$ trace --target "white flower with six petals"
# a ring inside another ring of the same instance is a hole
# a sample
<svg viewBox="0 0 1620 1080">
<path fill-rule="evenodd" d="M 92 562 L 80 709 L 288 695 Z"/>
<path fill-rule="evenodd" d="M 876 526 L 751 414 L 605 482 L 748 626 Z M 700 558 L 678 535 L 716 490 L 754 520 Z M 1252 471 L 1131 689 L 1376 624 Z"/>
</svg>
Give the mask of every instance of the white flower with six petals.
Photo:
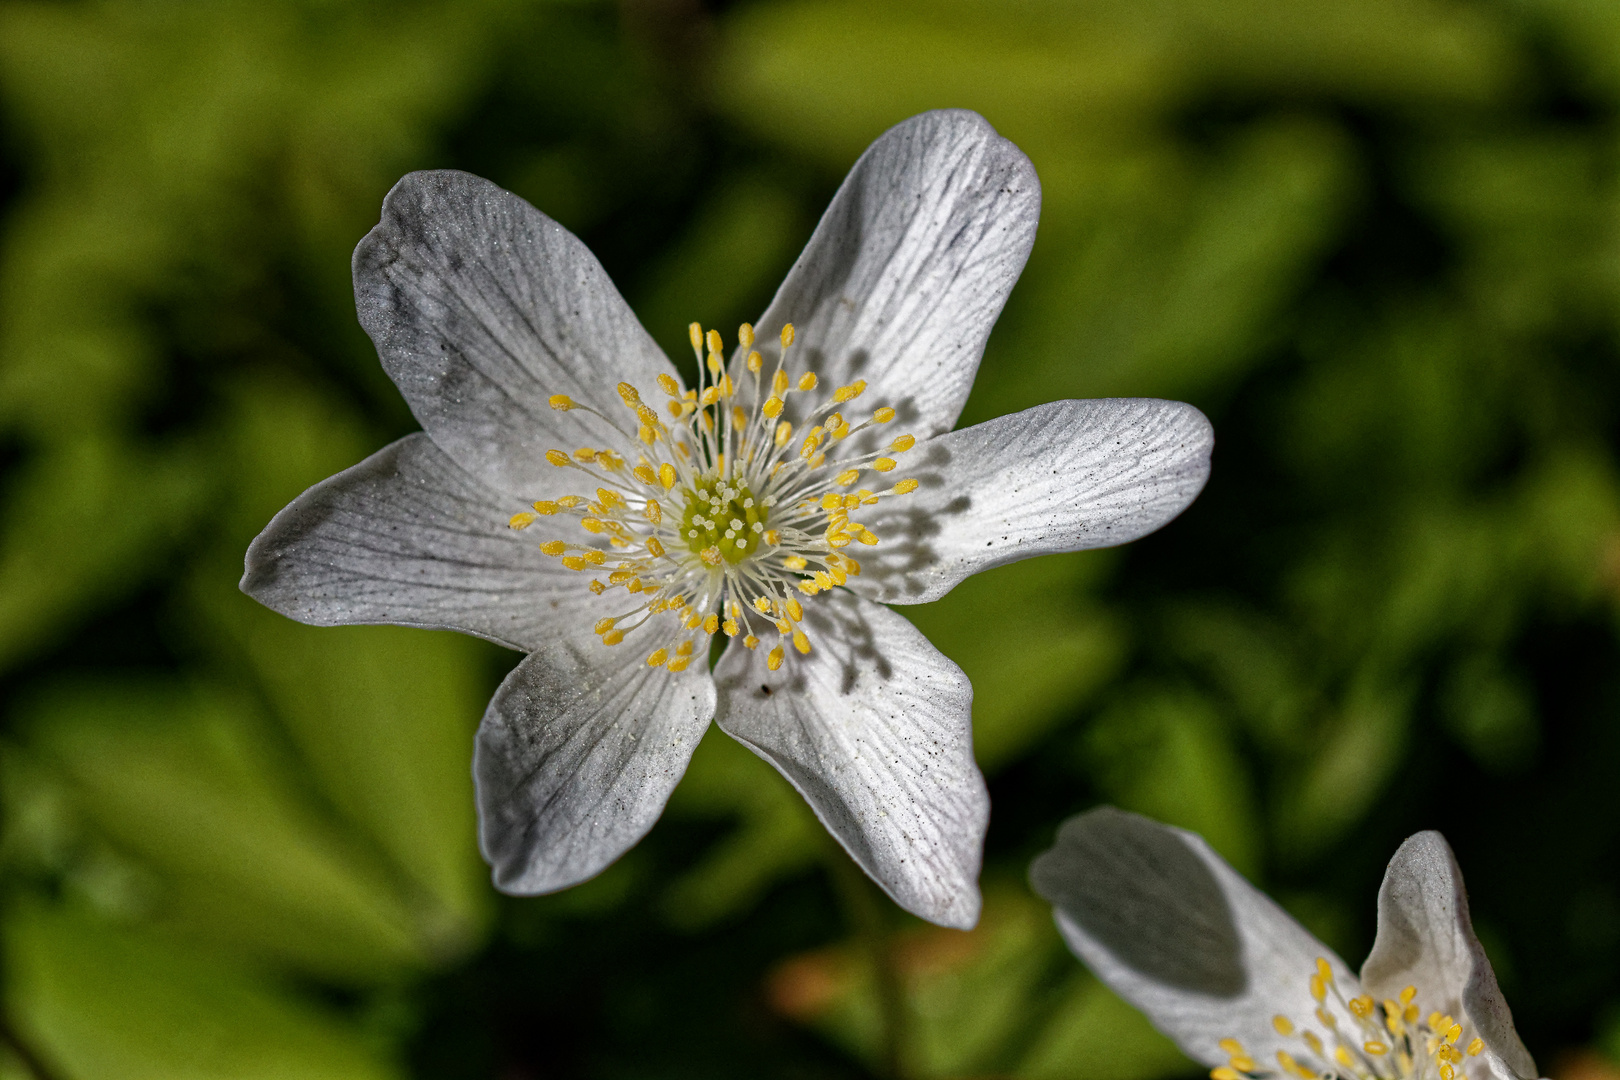
<svg viewBox="0 0 1620 1080">
<path fill-rule="evenodd" d="M 1375 943 L 1357 978 L 1340 958 L 1234 870 L 1197 835 L 1107 806 L 1071 818 L 1060 828 L 1054 847 L 1034 860 L 1029 874 L 1035 891 L 1053 904 L 1056 922 L 1068 946 L 1104 983 L 1142 1012 L 1188 1056 L 1212 1068 L 1212 1080 L 1291 1077 L 1300 1080 L 1529 1080 L 1539 1073 L 1518 1036 L 1488 960 L 1472 928 L 1462 876 L 1449 846 L 1437 831 L 1420 832 L 1405 841 L 1391 860 L 1379 893 Z"/>
<path fill-rule="evenodd" d="M 277 515 L 248 551 L 243 591 L 307 624 L 387 623 L 461 630 L 527 652 L 490 703 L 474 747 L 482 848 L 503 891 L 534 895 L 567 887 L 597 874 L 651 829 L 711 720 L 779 768 L 854 859 L 904 908 L 945 926 L 973 926 L 988 797 L 971 752 L 971 690 L 963 673 L 886 604 L 934 601 L 969 574 L 1029 556 L 1125 543 L 1168 522 L 1196 496 L 1207 478 L 1213 433 L 1196 408 L 1160 400 L 1061 401 L 954 432 L 989 333 L 1034 241 L 1040 190 L 1029 160 L 974 113 L 948 110 L 919 115 L 887 132 L 858 161 L 762 319 L 759 341 L 745 324 L 729 361 L 719 334 L 692 328 L 700 379 L 689 390 L 580 241 L 522 200 L 470 174 L 428 171 L 401 179 L 353 259 L 359 317 L 423 429 L 314 487 Z M 708 655 L 716 634 L 730 639 L 711 676 Z"/>
</svg>

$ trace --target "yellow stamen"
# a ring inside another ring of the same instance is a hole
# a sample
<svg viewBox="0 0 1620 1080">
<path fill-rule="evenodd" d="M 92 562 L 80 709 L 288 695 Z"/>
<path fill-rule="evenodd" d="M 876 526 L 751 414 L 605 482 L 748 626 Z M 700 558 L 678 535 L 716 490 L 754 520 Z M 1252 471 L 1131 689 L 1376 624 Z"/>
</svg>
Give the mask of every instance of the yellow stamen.
<svg viewBox="0 0 1620 1080">
<path fill-rule="evenodd" d="M 1287 1017 L 1279 1014 L 1273 1017 L 1272 1023 L 1274 1028 L 1279 1035 L 1286 1037 L 1292 1035 L 1294 1031 L 1294 1025 Z"/>
<path fill-rule="evenodd" d="M 767 658 L 767 666 L 769 670 L 774 671 L 781 669 L 784 658 L 784 650 L 779 646 L 772 649 Z"/>
</svg>

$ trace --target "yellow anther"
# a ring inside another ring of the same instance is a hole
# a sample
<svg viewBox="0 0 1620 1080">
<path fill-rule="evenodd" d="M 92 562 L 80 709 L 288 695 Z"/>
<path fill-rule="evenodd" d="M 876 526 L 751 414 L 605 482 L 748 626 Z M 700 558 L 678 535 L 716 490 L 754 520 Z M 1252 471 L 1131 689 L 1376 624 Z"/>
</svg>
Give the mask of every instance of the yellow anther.
<svg viewBox="0 0 1620 1080">
<path fill-rule="evenodd" d="M 740 429 L 746 427 L 748 419 L 746 412 L 740 407 L 734 406 L 732 410 L 732 422 L 734 427 Z"/>
<path fill-rule="evenodd" d="M 1363 995 L 1349 1000 L 1348 1005 L 1352 1013 L 1359 1018 L 1364 1019 L 1370 1017 L 1376 1004 L 1374 998 L 1369 995 Z"/>
<path fill-rule="evenodd" d="M 712 378 L 718 379 L 723 366 L 720 354 L 716 352 L 710 352 L 707 358 L 706 365 Z"/>
<path fill-rule="evenodd" d="M 580 496 L 571 495 L 559 498 L 556 502 L 559 507 L 568 508 L 573 508 L 583 504 L 586 500 Z"/>
<path fill-rule="evenodd" d="M 1235 1055 L 1230 1058 L 1228 1065 L 1239 1072 L 1251 1072 L 1255 1070 L 1255 1062 L 1250 1058 L 1244 1055 Z"/>
<path fill-rule="evenodd" d="M 810 642 L 806 634 L 801 630 L 795 629 L 792 635 L 792 640 L 795 647 L 802 655 L 807 655 L 811 650 Z"/>
<path fill-rule="evenodd" d="M 1399 1000 L 1402 1006 L 1410 1005 L 1418 992 L 1416 986 L 1408 986 L 1401 991 L 1399 995 Z"/>
<path fill-rule="evenodd" d="M 1315 962 L 1316 966 L 1316 972 L 1327 984 L 1331 985 L 1334 980 L 1332 968 L 1328 961 L 1323 957 L 1318 957 Z"/>
<path fill-rule="evenodd" d="M 717 632 L 720 626 L 719 616 L 711 612 L 703 621 L 703 628 L 706 634 L 712 635 Z"/>
<path fill-rule="evenodd" d="M 655 500 L 648 500 L 644 508 L 644 514 L 651 523 L 656 524 L 660 523 L 662 515 L 661 504 Z"/>
<path fill-rule="evenodd" d="M 1323 1056 L 1324 1052 L 1324 1046 L 1319 1036 L 1313 1031 L 1306 1030 L 1301 1034 L 1307 1044 L 1318 1057 Z"/>
<path fill-rule="evenodd" d="M 807 579 L 799 581 L 795 587 L 803 594 L 807 596 L 814 596 L 821 590 L 819 586 L 816 582 Z"/>
<path fill-rule="evenodd" d="M 1212 1070 L 1209 1075 L 1214 1080 L 1245 1080 L 1239 1073 L 1229 1066 L 1221 1066 Z"/>
<path fill-rule="evenodd" d="M 1314 1076 L 1311 1072 L 1302 1068 L 1292 1056 L 1285 1051 L 1278 1051 L 1276 1057 L 1280 1066 L 1288 1073 L 1296 1077 L 1304 1078 Z"/>
<path fill-rule="evenodd" d="M 721 628 L 728 637 L 735 637 L 739 632 L 740 626 L 735 618 L 728 618 L 721 624 Z"/>
<path fill-rule="evenodd" d="M 755 338 L 755 333 L 752 324 L 745 322 L 739 326 L 738 335 L 739 345 L 743 348 L 750 348 L 754 344 Z"/>
<path fill-rule="evenodd" d="M 701 626 L 703 619 L 703 614 L 694 611 L 685 621 L 684 625 L 688 629 L 696 629 Z"/>
<path fill-rule="evenodd" d="M 1315 1010 L 1315 1014 L 1318 1020 L 1326 1027 L 1332 1030 L 1337 1030 L 1337 1020 L 1335 1016 L 1324 1008 L 1320 1007 Z"/>
<path fill-rule="evenodd" d="M 748 371 L 754 374 L 758 374 L 761 370 L 763 361 L 761 355 L 758 351 L 750 351 L 746 360 L 746 366 Z"/>
<path fill-rule="evenodd" d="M 1356 1061 L 1347 1049 L 1341 1044 L 1336 1047 L 1333 1055 L 1335 1060 L 1346 1069 L 1354 1071 L 1356 1065 Z"/>
<path fill-rule="evenodd" d="M 689 339 L 692 347 L 695 352 L 701 352 L 703 341 L 703 334 L 701 325 L 697 322 L 692 322 L 689 326 Z"/>
<path fill-rule="evenodd" d="M 806 558 L 796 555 L 786 557 L 783 561 L 784 568 L 793 571 L 801 571 L 805 569 L 808 564 Z"/>
<path fill-rule="evenodd" d="M 1427 1024 L 1431 1029 L 1437 1032 L 1443 1029 L 1445 1019 L 1439 1011 L 1432 1011 L 1427 1018 Z"/>
<path fill-rule="evenodd" d="M 1277 1033 L 1281 1036 L 1287 1037 L 1292 1035 L 1294 1031 L 1294 1024 L 1285 1016 L 1278 1014 L 1273 1017 L 1272 1024 Z"/>
<path fill-rule="evenodd" d="M 609 576 L 609 583 L 613 585 L 624 585 L 636 580 L 636 572 L 628 570 L 619 570 L 612 572 Z"/>
<path fill-rule="evenodd" d="M 708 349 L 711 353 L 719 353 L 723 351 L 724 345 L 722 337 L 718 330 L 710 329 L 706 335 L 706 342 Z"/>
<path fill-rule="evenodd" d="M 656 429 L 659 422 L 657 414 L 655 410 L 649 406 L 644 404 L 637 404 L 635 408 L 638 418 L 643 425 Z"/>
<path fill-rule="evenodd" d="M 765 543 L 771 546 L 777 546 L 780 542 L 780 535 L 779 530 L 771 529 L 765 531 L 763 535 L 763 539 Z"/>
<path fill-rule="evenodd" d="M 680 392 L 680 387 L 676 379 L 666 373 L 660 373 L 656 380 L 661 390 L 671 397 L 677 397 Z"/>
<path fill-rule="evenodd" d="M 807 435 L 802 444 L 799 453 L 800 459 L 809 459 L 816 451 L 820 435 L 819 429 L 812 429 L 811 433 Z"/>
<path fill-rule="evenodd" d="M 652 653 L 647 657 L 646 662 L 649 667 L 658 667 L 663 665 L 668 658 L 668 654 L 666 648 L 659 648 Z"/>
<path fill-rule="evenodd" d="M 649 486 L 657 483 L 657 474 L 648 464 L 638 464 L 631 474 L 642 483 Z"/>
<path fill-rule="evenodd" d="M 772 649 L 767 658 L 767 666 L 769 670 L 774 671 L 781 669 L 784 658 L 784 650 L 779 646 Z"/>
<path fill-rule="evenodd" d="M 623 631 L 616 629 L 611 629 L 602 635 L 603 643 L 610 646 L 623 642 L 625 636 Z"/>
<path fill-rule="evenodd" d="M 583 571 L 586 566 L 585 560 L 578 556 L 567 556 L 562 559 L 562 563 L 566 568 L 577 571 Z"/>
<path fill-rule="evenodd" d="M 744 647 L 750 650 L 756 649 L 759 643 L 759 639 L 754 634 L 750 634 L 744 637 L 743 642 Z"/>
<path fill-rule="evenodd" d="M 595 460 L 597 456 L 597 452 L 593 449 L 589 447 L 582 447 L 574 452 L 574 459 L 582 463 L 589 463 Z"/>
<path fill-rule="evenodd" d="M 857 380 L 856 382 L 839 388 L 834 394 L 834 401 L 841 404 L 846 403 L 860 396 L 864 391 L 867 385 L 865 380 Z"/>
<path fill-rule="evenodd" d="M 1314 974 L 1310 977 L 1309 986 L 1310 996 L 1319 1003 L 1325 1002 L 1326 992 L 1326 984 L 1322 977 L 1318 974 Z"/>
<path fill-rule="evenodd" d="M 594 534 L 599 534 L 603 532 L 605 528 L 603 521 L 593 518 L 583 518 L 580 523 L 583 529 Z"/>
<path fill-rule="evenodd" d="M 597 621 L 593 632 L 599 636 L 605 634 L 614 628 L 616 621 L 614 618 L 604 618 Z"/>
<path fill-rule="evenodd" d="M 678 656 L 688 656 L 693 654 L 694 648 L 694 642 L 689 639 L 680 644 L 676 650 Z"/>
<path fill-rule="evenodd" d="M 1389 1047 L 1382 1042 L 1374 1040 L 1363 1043 L 1363 1050 L 1368 1054 L 1374 1056 L 1381 1056 L 1389 1052 Z"/>
<path fill-rule="evenodd" d="M 663 557 L 665 554 L 665 550 L 658 538 L 654 537 L 646 539 L 645 546 L 648 552 L 655 557 Z"/>
<path fill-rule="evenodd" d="M 639 393 L 635 387 L 627 382 L 619 382 L 616 387 L 621 398 L 628 407 L 636 408 L 640 403 Z"/>
<path fill-rule="evenodd" d="M 1477 1037 L 1468 1044 L 1466 1051 L 1467 1055 L 1471 1057 L 1479 1055 L 1484 1048 L 1483 1038 Z"/>
<path fill-rule="evenodd" d="M 789 347 L 794 343 L 795 337 L 795 330 L 792 323 L 785 323 L 780 335 L 781 344 L 784 349 Z"/>
<path fill-rule="evenodd" d="M 691 656 L 679 656 L 670 660 L 666 666 L 671 672 L 679 672 L 684 670 L 691 662 Z"/>
<path fill-rule="evenodd" d="M 611 470 L 615 471 L 621 468 L 624 462 L 624 458 L 611 449 L 603 449 L 597 452 L 598 462 Z"/>
<path fill-rule="evenodd" d="M 703 549 L 699 553 L 700 559 L 707 565 L 711 567 L 718 567 L 724 559 L 720 547 L 712 545 Z"/>
<path fill-rule="evenodd" d="M 1245 1054 L 1245 1049 L 1240 1041 L 1234 1038 L 1224 1038 L 1217 1043 L 1218 1047 L 1225 1053 L 1230 1056 Z"/>
<path fill-rule="evenodd" d="M 913 435 L 908 434 L 896 438 L 891 444 L 891 449 L 896 452 L 906 452 L 914 446 L 916 441 Z"/>
<path fill-rule="evenodd" d="M 884 457 L 877 459 L 871 463 L 871 467 L 880 472 L 887 472 L 891 471 L 896 467 L 897 463 L 894 459 Z"/>
<path fill-rule="evenodd" d="M 801 621 L 803 617 L 803 609 L 801 604 L 796 599 L 788 598 L 784 605 L 787 615 L 795 622 Z"/>
<path fill-rule="evenodd" d="M 843 497 L 833 492 L 828 492 L 822 496 L 820 503 L 821 507 L 828 510 L 835 509 L 841 506 L 843 502 Z"/>
<path fill-rule="evenodd" d="M 892 421 L 896 415 L 896 411 L 890 407 L 885 406 L 877 409 L 873 415 L 873 421 L 878 424 L 886 424 Z"/>
<path fill-rule="evenodd" d="M 606 590 L 606 586 L 598 579 L 594 579 L 589 582 L 587 586 L 592 593 L 599 596 L 603 594 Z"/>
<path fill-rule="evenodd" d="M 789 391 L 790 380 L 788 375 L 784 370 L 778 369 L 774 374 L 772 379 L 771 386 L 773 393 L 777 395 L 782 395 Z"/>
<path fill-rule="evenodd" d="M 857 482 L 859 478 L 859 471 L 855 469 L 850 469 L 838 474 L 835 478 L 835 483 L 841 486 L 850 486 Z"/>
<path fill-rule="evenodd" d="M 672 418 L 678 419 L 684 415 L 686 408 L 682 402 L 674 401 L 669 401 L 666 407 Z"/>
<path fill-rule="evenodd" d="M 1445 1033 L 1445 1039 L 1448 1044 L 1455 1044 L 1459 1039 L 1462 1033 L 1462 1029 L 1459 1024 L 1453 1023 Z"/>
<path fill-rule="evenodd" d="M 783 421 L 778 424 L 774 438 L 775 447 L 780 448 L 785 446 L 791 438 L 793 426 L 789 421 Z"/>
<path fill-rule="evenodd" d="M 1455 1074 L 1455 1068 L 1449 1063 L 1442 1063 L 1437 1070 L 1442 1080 L 1454 1080 Z"/>
<path fill-rule="evenodd" d="M 879 542 L 879 537 L 870 530 L 863 528 L 861 532 L 856 538 L 860 543 L 870 546 L 876 546 Z"/>
<path fill-rule="evenodd" d="M 720 396 L 719 389 L 713 385 L 704 389 L 700 398 L 700 404 L 704 406 L 712 405 L 718 401 Z"/>
<path fill-rule="evenodd" d="M 561 506 L 558 502 L 547 500 L 540 500 L 532 504 L 534 511 L 539 515 L 552 515 L 556 513 Z"/>
<path fill-rule="evenodd" d="M 919 481 L 913 478 L 909 478 L 900 481 L 894 485 L 894 491 L 898 494 L 907 494 L 917 489 L 919 485 Z"/>
<path fill-rule="evenodd" d="M 603 565 L 606 561 L 606 554 L 599 550 L 587 550 L 582 556 L 585 562 L 594 565 Z"/>
<path fill-rule="evenodd" d="M 677 481 L 676 469 L 668 462 L 660 464 L 657 472 L 658 480 L 666 491 L 671 489 Z"/>
<path fill-rule="evenodd" d="M 771 602 L 766 598 L 762 596 L 755 598 L 752 605 L 756 611 L 762 614 L 769 614 L 771 610 Z"/>
<path fill-rule="evenodd" d="M 812 372 L 807 372 L 799 378 L 797 385 L 797 389 L 801 391 L 809 391 L 814 389 L 818 382 L 818 378 L 816 374 Z"/>
<path fill-rule="evenodd" d="M 1414 1004 L 1406 1006 L 1401 1015 L 1406 1024 L 1416 1024 L 1419 1016 L 1419 1008 Z"/>
<path fill-rule="evenodd" d="M 785 403 L 782 398 L 772 395 L 761 407 L 761 413 L 766 417 L 770 419 L 775 419 L 781 413 Z"/>
<path fill-rule="evenodd" d="M 566 466 L 570 464 L 570 460 L 567 454 L 557 449 L 550 449 L 545 455 L 548 462 L 555 466 L 560 467 Z"/>
<path fill-rule="evenodd" d="M 548 402 L 552 409 L 562 411 L 566 411 L 577 407 L 576 403 L 567 395 L 563 394 L 554 394 L 549 397 Z"/>
<path fill-rule="evenodd" d="M 847 580 L 847 576 L 843 570 L 837 565 L 833 564 L 828 572 L 834 584 L 841 586 L 845 584 Z"/>
<path fill-rule="evenodd" d="M 543 543 L 539 545 L 540 550 L 545 554 L 555 557 L 560 556 L 567 550 L 566 544 L 559 540 L 551 540 Z"/>
<path fill-rule="evenodd" d="M 509 527 L 513 529 L 522 529 L 527 527 L 537 519 L 538 515 L 531 512 L 521 512 L 512 516 L 509 520 Z"/>
</svg>

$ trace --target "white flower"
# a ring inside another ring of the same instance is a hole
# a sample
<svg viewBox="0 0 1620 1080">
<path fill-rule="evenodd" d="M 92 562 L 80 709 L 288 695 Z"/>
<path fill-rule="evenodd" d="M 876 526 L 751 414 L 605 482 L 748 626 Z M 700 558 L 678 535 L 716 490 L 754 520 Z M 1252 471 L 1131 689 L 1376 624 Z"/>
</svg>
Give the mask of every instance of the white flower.
<svg viewBox="0 0 1620 1080">
<path fill-rule="evenodd" d="M 1213 435 L 1196 408 L 1159 400 L 1060 401 L 953 433 L 991 327 L 1025 262 L 1038 220 L 1039 188 L 1030 162 L 975 113 L 952 111 L 921 114 L 886 133 L 857 163 L 761 321 L 760 340 L 745 326 L 728 364 L 719 334 L 692 329 L 700 383 L 688 390 L 580 241 L 519 198 L 467 173 L 432 172 L 407 175 L 386 198 L 381 222 L 358 246 L 353 261 L 360 318 L 423 429 L 311 489 L 280 513 L 248 550 L 242 589 L 272 608 L 308 624 L 385 623 L 458 629 L 528 652 L 494 697 L 478 734 L 475 756 L 482 847 L 501 889 L 526 895 L 562 889 L 597 874 L 650 830 L 711 719 L 780 769 L 859 864 L 904 908 L 943 925 L 973 926 L 988 797 L 971 752 L 970 688 L 961 671 L 884 603 L 936 600 L 970 573 L 1033 555 L 1123 543 L 1161 526 L 1193 500 L 1207 477 Z M 710 676 L 710 641 L 717 632 L 731 640 Z"/>
<path fill-rule="evenodd" d="M 1032 863 L 1031 880 L 1037 892 L 1053 903 L 1057 924 L 1068 945 L 1102 981 L 1140 1010 L 1189 1056 L 1211 1067 L 1214 1080 L 1268 1077 L 1390 1080 L 1529 1080 L 1539 1074 L 1516 1032 L 1486 955 L 1472 929 L 1461 873 L 1443 836 L 1429 830 L 1404 842 L 1389 864 L 1379 895 L 1376 940 L 1358 979 L 1336 955 L 1230 867 L 1197 835 L 1106 806 L 1072 818 L 1060 828 L 1055 846 Z"/>
</svg>

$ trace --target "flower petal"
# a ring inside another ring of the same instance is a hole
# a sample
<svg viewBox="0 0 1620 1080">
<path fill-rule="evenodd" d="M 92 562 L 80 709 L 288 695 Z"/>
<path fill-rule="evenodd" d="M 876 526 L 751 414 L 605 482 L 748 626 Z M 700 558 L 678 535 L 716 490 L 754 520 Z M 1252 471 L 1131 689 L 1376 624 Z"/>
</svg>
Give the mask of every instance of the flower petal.
<svg viewBox="0 0 1620 1080">
<path fill-rule="evenodd" d="M 353 467 L 310 488 L 276 515 L 248 549 L 241 590 L 272 609 L 299 621 L 321 626 L 382 623 L 458 630 L 526 651 L 555 636 L 559 619 L 571 619 L 586 627 L 594 618 L 585 580 L 537 551 L 535 534 L 509 529 L 508 519 L 525 505 L 493 491 L 460 468 L 420 432 L 393 443 Z"/>
<path fill-rule="evenodd" d="M 986 786 L 973 760 L 971 741 L 971 689 L 965 676 L 901 616 L 836 589 L 806 605 L 805 620 L 813 650 L 805 657 L 788 648 L 790 659 L 778 672 L 767 669 L 767 644 L 752 652 L 734 640 L 715 670 L 720 695 L 716 724 L 776 766 L 809 802 L 819 818 L 862 868 L 904 909 L 941 925 L 970 929 L 981 909 L 977 881 L 989 808 Z"/>
<path fill-rule="evenodd" d="M 839 386 L 861 378 L 869 384 L 863 402 L 892 406 L 919 438 L 949 430 L 967 399 L 988 335 L 1024 265 L 1033 242 L 1040 205 L 1040 187 L 1030 160 L 975 112 L 944 109 L 912 117 L 884 133 L 857 161 L 758 325 L 770 372 L 782 323 L 793 322 L 799 335 L 789 360 L 796 371 L 806 362 L 826 381 Z"/>
<path fill-rule="evenodd" d="M 1057 925 L 1071 949 L 1110 988 L 1139 1009 L 1189 1056 L 1209 1066 L 1225 1065 L 1229 1056 L 1218 1043 L 1235 1038 L 1264 1072 L 1276 1072 L 1279 1050 L 1304 1061 L 1310 1053 L 1298 1033 L 1284 1038 L 1273 1025 L 1274 1016 L 1285 1016 L 1301 1031 L 1312 1025 L 1331 1047 L 1330 1032 L 1312 1021 L 1316 1005 L 1308 986 L 1318 958 L 1326 958 L 1346 999 L 1359 993 L 1358 984 L 1342 961 L 1221 859 L 1198 835 L 1109 807 L 1102 807 L 1069 819 L 1059 830 L 1054 847 L 1034 860 L 1030 874 L 1033 890 L 1053 904 Z"/>
<path fill-rule="evenodd" d="M 380 223 L 356 246 L 353 269 L 359 319 L 375 343 L 382 362 L 426 432 L 461 466 L 500 490 L 538 498 L 557 477 L 544 458 L 547 449 L 608 445 L 609 425 L 584 410 L 553 411 L 547 398 L 562 393 L 623 420 L 631 435 L 611 438 L 619 446 L 636 431 L 615 389 L 622 379 L 649 393 L 658 374 L 676 372 L 636 319 L 591 252 L 573 235 L 520 198 L 475 175 L 452 171 L 413 172 L 399 181 L 385 199 Z"/>
<path fill-rule="evenodd" d="M 863 573 L 850 584 L 864 595 L 891 603 L 921 603 L 938 599 L 970 574 L 1034 555 L 1123 544 L 1153 531 L 1179 514 L 1199 494 L 1209 474 L 1214 432 L 1205 416 L 1190 404 L 1154 399 L 1103 399 L 1054 402 L 947 434 L 916 447 L 894 476 L 914 476 L 923 485 L 911 494 L 888 499 L 864 523 L 882 539 L 877 549 L 862 557 Z"/>
<path fill-rule="evenodd" d="M 1436 1011 L 1468 1021 L 1485 1043 L 1484 1055 L 1496 1077 L 1534 1078 L 1538 1074 L 1532 1058 L 1520 1040 L 1486 954 L 1473 930 L 1462 875 L 1450 848 L 1440 832 L 1426 831 L 1409 838 L 1392 857 L 1379 893 L 1377 931 L 1374 946 L 1362 969 L 1364 983 L 1375 996 L 1393 998 L 1406 986 L 1417 987 L 1416 1001 L 1424 1012 Z M 1478 1070 L 1471 1060 L 1466 1067 L 1471 1076 Z"/>
<path fill-rule="evenodd" d="M 713 715 L 716 691 L 708 671 L 695 669 L 677 674 L 645 665 L 642 654 L 593 642 L 559 642 L 525 658 L 502 683 L 484 716 L 477 735 L 473 768 L 477 787 L 480 847 L 493 868 L 496 887 L 511 894 L 532 895 L 554 892 L 594 877 L 642 838 L 656 822 Z"/>
</svg>

